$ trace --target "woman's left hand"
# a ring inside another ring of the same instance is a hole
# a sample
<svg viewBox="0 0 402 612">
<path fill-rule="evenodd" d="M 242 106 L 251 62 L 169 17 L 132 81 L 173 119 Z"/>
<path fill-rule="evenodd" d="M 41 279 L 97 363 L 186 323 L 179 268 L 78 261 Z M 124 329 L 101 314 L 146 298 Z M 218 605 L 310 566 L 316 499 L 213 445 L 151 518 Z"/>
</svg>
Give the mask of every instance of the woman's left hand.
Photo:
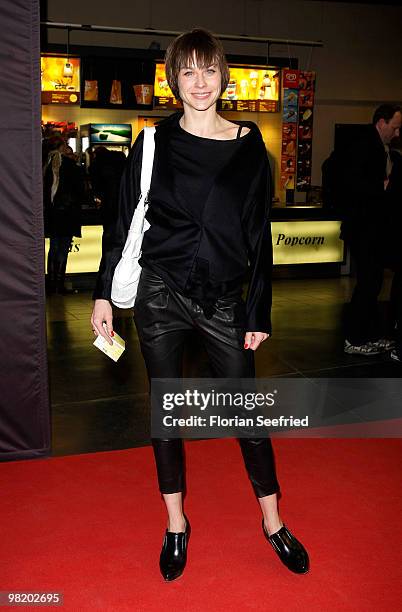
<svg viewBox="0 0 402 612">
<path fill-rule="evenodd" d="M 269 334 L 261 332 L 246 332 L 245 336 L 244 345 L 245 349 L 257 350 L 260 344 L 268 338 Z"/>
</svg>

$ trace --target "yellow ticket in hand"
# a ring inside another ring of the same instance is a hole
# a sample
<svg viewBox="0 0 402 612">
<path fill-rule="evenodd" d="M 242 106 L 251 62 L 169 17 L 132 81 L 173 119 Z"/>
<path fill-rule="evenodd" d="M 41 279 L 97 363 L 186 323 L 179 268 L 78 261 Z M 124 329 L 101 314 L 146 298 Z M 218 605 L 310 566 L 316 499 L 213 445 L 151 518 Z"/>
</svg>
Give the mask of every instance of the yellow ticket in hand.
<svg viewBox="0 0 402 612">
<path fill-rule="evenodd" d="M 93 344 L 100 350 L 103 352 L 109 357 L 116 362 L 120 357 L 123 353 L 125 349 L 125 342 L 115 331 L 113 338 L 112 336 L 113 345 L 111 345 L 99 334 Z"/>
</svg>

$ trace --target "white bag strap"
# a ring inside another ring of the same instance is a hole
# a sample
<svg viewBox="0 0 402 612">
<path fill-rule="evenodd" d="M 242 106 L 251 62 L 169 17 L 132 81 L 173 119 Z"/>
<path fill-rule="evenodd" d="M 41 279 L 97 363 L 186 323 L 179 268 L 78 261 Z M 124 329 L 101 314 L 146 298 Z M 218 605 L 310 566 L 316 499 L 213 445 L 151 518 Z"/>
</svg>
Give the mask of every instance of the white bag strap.
<svg viewBox="0 0 402 612">
<path fill-rule="evenodd" d="M 146 198 L 150 188 L 154 158 L 155 142 L 154 136 L 155 134 L 155 127 L 144 127 L 143 129 L 144 133 L 143 150 L 141 174 L 141 196 Z"/>
</svg>

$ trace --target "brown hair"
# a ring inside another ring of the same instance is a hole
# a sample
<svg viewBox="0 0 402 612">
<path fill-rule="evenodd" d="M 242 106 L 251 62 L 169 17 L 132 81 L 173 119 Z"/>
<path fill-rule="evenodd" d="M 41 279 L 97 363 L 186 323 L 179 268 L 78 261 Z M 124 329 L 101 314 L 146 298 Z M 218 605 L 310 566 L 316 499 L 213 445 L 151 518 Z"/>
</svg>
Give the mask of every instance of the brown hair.
<svg viewBox="0 0 402 612">
<path fill-rule="evenodd" d="M 219 67 L 221 74 L 221 95 L 225 90 L 229 81 L 230 75 L 222 43 L 209 32 L 202 29 L 194 29 L 179 36 L 170 44 L 166 52 L 165 61 L 166 78 L 175 98 L 180 99 L 178 84 L 178 76 L 181 69 L 193 64 L 194 58 L 198 67 L 205 68 L 215 64 Z"/>
<path fill-rule="evenodd" d="M 390 104 L 383 104 L 376 109 L 374 113 L 372 121 L 374 125 L 377 124 L 380 119 L 384 119 L 388 123 L 393 117 L 397 112 L 401 112 L 401 107 L 396 105 Z"/>
</svg>

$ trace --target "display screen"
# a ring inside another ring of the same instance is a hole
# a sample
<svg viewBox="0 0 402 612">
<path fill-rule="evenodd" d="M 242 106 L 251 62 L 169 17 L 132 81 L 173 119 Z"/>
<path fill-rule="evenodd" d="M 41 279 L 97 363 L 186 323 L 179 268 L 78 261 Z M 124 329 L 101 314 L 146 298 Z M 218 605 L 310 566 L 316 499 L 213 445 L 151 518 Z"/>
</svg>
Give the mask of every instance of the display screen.
<svg viewBox="0 0 402 612">
<path fill-rule="evenodd" d="M 219 104 L 219 109 L 224 110 L 270 112 L 279 112 L 280 78 L 280 69 L 268 67 L 238 66 L 230 66 L 230 79 L 228 85 L 221 98 Z"/>
<path fill-rule="evenodd" d="M 279 103 L 280 97 L 280 70 L 272 67 L 250 66 L 230 66 L 230 79 L 227 87 L 218 102 L 218 110 L 262 112 L 278 112 L 280 107 Z M 156 108 L 180 108 L 182 104 L 175 99 L 166 79 L 164 63 L 157 63 L 156 68 L 154 90 L 154 104 Z"/>
<path fill-rule="evenodd" d="M 89 136 L 91 144 L 117 144 L 130 146 L 132 138 L 132 128 L 131 124 L 90 124 L 90 131 Z"/>
<path fill-rule="evenodd" d="M 41 94 L 42 104 L 79 104 L 80 100 L 80 58 L 73 58 L 49 56 L 41 56 Z"/>
</svg>

